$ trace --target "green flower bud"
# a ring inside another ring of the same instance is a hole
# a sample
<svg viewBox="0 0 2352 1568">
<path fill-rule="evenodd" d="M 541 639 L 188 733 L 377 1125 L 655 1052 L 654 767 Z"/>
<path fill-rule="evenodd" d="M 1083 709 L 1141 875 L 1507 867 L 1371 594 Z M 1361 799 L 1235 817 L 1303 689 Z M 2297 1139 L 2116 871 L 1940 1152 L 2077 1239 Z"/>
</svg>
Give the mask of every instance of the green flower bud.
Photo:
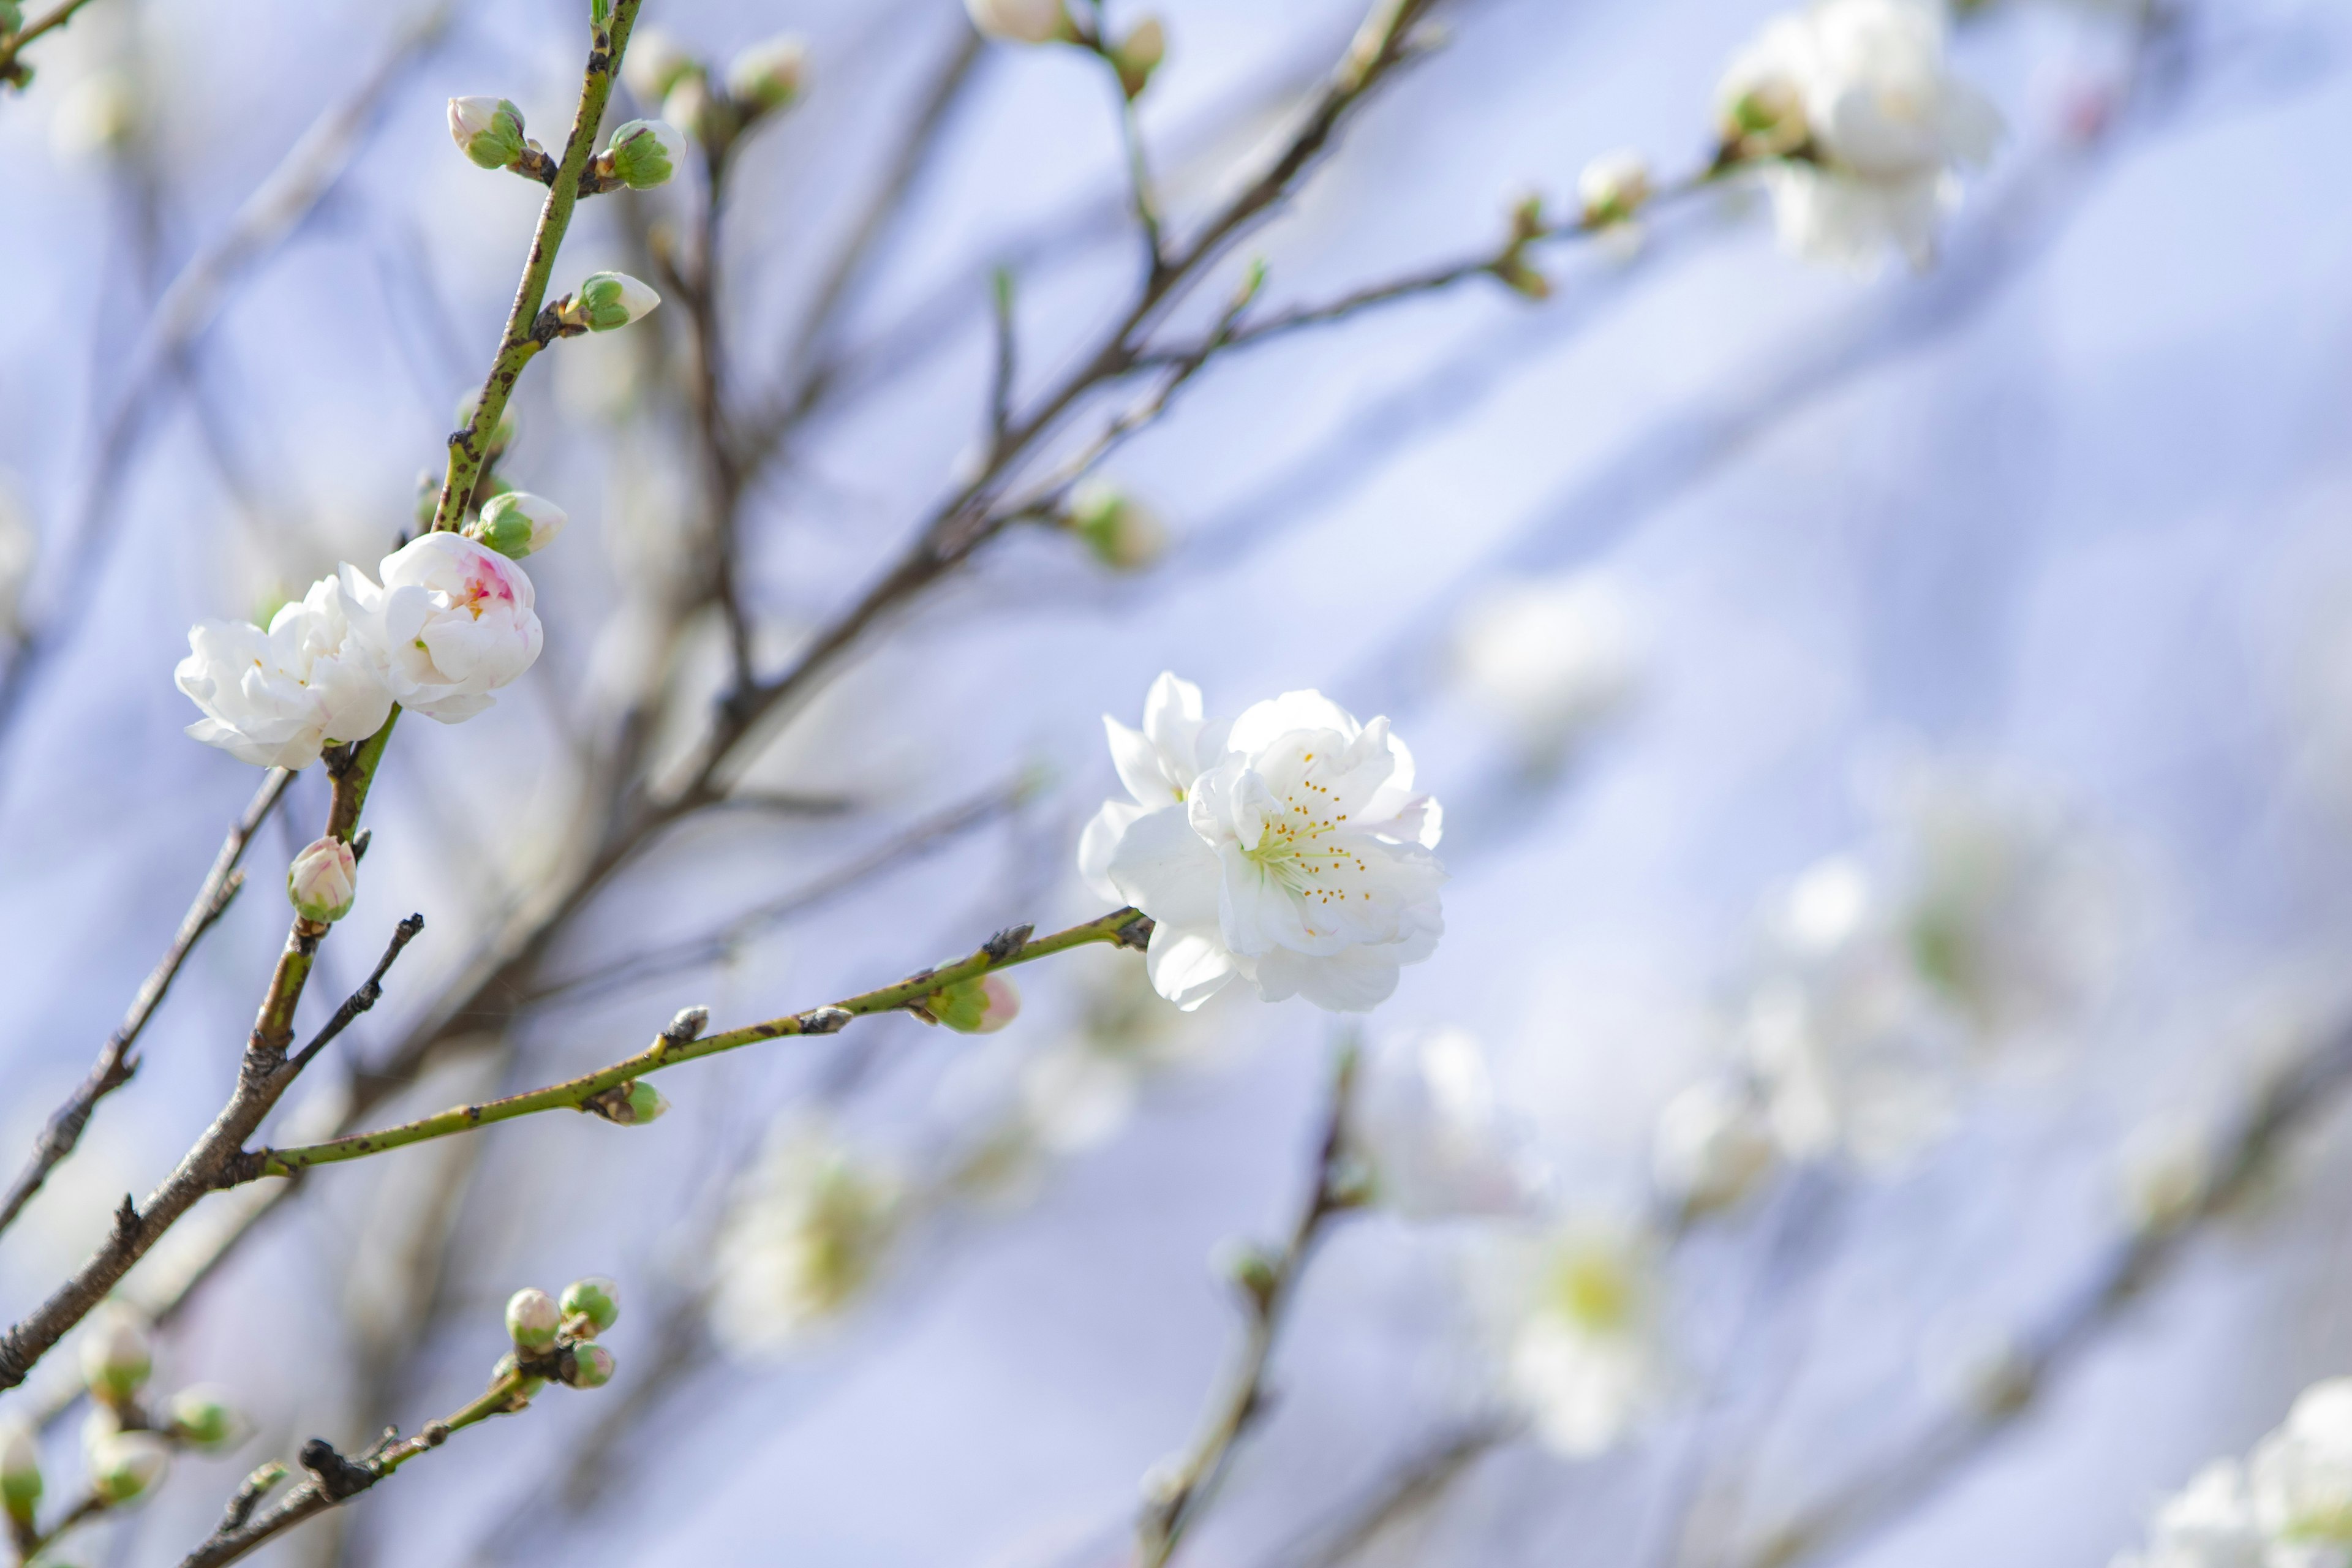
<svg viewBox="0 0 2352 1568">
<path fill-rule="evenodd" d="M 797 100 L 803 91 L 806 67 L 807 46 L 798 35 L 782 34 L 754 45 L 739 54 L 729 65 L 725 79 L 728 95 L 746 119 L 785 109 Z"/>
<path fill-rule="evenodd" d="M 645 283 L 625 274 L 601 271 L 584 279 L 566 313 L 592 332 L 621 329 L 647 314 L 660 303 L 659 296 Z"/>
<path fill-rule="evenodd" d="M 682 78 L 699 69 L 695 60 L 675 37 L 657 27 L 641 26 L 634 30 L 623 67 L 623 80 L 638 102 L 648 106 L 660 102 Z"/>
<path fill-rule="evenodd" d="M 524 119 L 520 110 L 509 100 L 480 95 L 449 99 L 447 115 L 453 139 L 472 163 L 485 169 L 506 168 L 516 163 L 524 150 Z"/>
<path fill-rule="evenodd" d="M 632 189 L 650 189 L 667 183 L 686 158 L 686 139 L 677 129 L 662 121 L 630 121 L 614 131 L 607 150 L 615 174 Z"/>
<path fill-rule="evenodd" d="M 535 1288 L 524 1288 L 512 1294 L 506 1307 L 505 1322 L 513 1342 L 521 1352 L 534 1355 L 543 1354 L 553 1347 L 562 1319 L 556 1303 L 547 1293 Z"/>
<path fill-rule="evenodd" d="M 1102 563 L 1117 571 L 1137 571 L 1153 564 L 1164 552 L 1168 538 L 1164 527 L 1150 510 L 1113 487 L 1098 483 L 1084 487 L 1071 499 L 1070 527 Z"/>
<path fill-rule="evenodd" d="M 238 1435 L 244 1424 L 221 1390 L 206 1385 L 194 1385 L 174 1394 L 169 1407 L 171 1434 L 193 1447 L 209 1450 L 227 1447 Z"/>
<path fill-rule="evenodd" d="M 568 1323 L 574 1319 L 585 1319 L 591 1334 L 607 1331 L 618 1320 L 618 1285 L 608 1277 L 586 1277 L 567 1286 L 560 1300 L 562 1314 Z"/>
<path fill-rule="evenodd" d="M 573 1345 L 566 1363 L 568 1373 L 565 1381 L 573 1387 L 586 1390 L 600 1387 L 610 1382 L 616 1369 L 614 1358 L 604 1347 L 591 1342 Z"/>
<path fill-rule="evenodd" d="M 1017 991 L 1009 980 L 993 973 L 950 985 L 927 998 L 922 1009 L 936 1022 L 961 1033 L 988 1033 L 1002 1029 L 1018 1015 L 1022 1004 Z"/>
<path fill-rule="evenodd" d="M 477 521 L 466 530 L 467 536 L 509 558 L 521 559 L 551 543 L 568 522 L 568 514 L 555 503 L 530 492 L 509 490 L 496 495 L 485 504 Z"/>
<path fill-rule="evenodd" d="M 144 1319 L 130 1307 L 114 1302 L 104 1309 L 81 1342 L 81 1363 L 86 1384 L 94 1396 L 110 1406 L 128 1403 L 146 1382 L 152 1371 L 152 1345 Z"/>
<path fill-rule="evenodd" d="M 11 1519 L 28 1525 L 33 1520 L 44 1489 L 37 1443 L 30 1428 L 14 1420 L 0 1427 L 0 1500 Z"/>
<path fill-rule="evenodd" d="M 125 1504 L 148 1491 L 160 1480 L 168 1466 L 171 1451 L 163 1439 L 151 1431 L 121 1431 L 93 1446 L 89 1456 L 92 1491 L 109 1506 Z"/>
</svg>

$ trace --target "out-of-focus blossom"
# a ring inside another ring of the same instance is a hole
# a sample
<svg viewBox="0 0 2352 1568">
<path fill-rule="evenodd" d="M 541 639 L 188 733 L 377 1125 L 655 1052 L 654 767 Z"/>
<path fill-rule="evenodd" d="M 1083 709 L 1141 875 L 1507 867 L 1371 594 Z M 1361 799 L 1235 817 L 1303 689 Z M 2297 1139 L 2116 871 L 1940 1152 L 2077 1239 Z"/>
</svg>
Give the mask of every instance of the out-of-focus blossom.
<svg viewBox="0 0 2352 1568">
<path fill-rule="evenodd" d="M 1035 44 L 1068 39 L 1076 36 L 1062 0 L 966 0 L 966 9 L 974 27 L 985 37 L 1003 41 Z"/>
<path fill-rule="evenodd" d="M 1661 1194 L 1691 1214 L 1730 1207 L 1744 1199 L 1773 1168 L 1779 1152 L 1761 1104 L 1747 1086 L 1713 1077 L 1692 1084 L 1670 1100 L 1660 1113 L 1652 1145 L 1653 1177 Z"/>
<path fill-rule="evenodd" d="M 1117 571 L 1138 571 L 1155 563 L 1166 551 L 1167 531 L 1157 516 L 1145 506 L 1115 487 L 1095 481 L 1083 488 L 1073 497 L 1069 511 L 1071 528 L 1100 563 Z"/>
<path fill-rule="evenodd" d="M 2352 1548 L 2352 1378 L 2337 1378 L 2314 1384 L 2296 1398 L 2283 1426 L 2263 1438 L 2252 1451 L 2248 1463 L 2248 1481 L 2257 1523 L 2280 1541 L 2339 1549 L 2331 1561 L 2343 1562 L 2342 1549 Z"/>
<path fill-rule="evenodd" d="M 469 160 L 483 169 L 499 169 L 512 165 L 523 152 L 525 137 L 524 121 L 520 110 L 509 100 L 485 95 L 450 98 L 447 107 L 448 124 L 454 141 Z"/>
<path fill-rule="evenodd" d="M 88 1454 L 92 1491 L 108 1505 L 121 1505 L 151 1490 L 166 1471 L 170 1461 L 170 1446 L 157 1434 L 144 1430 L 119 1431 L 90 1444 Z"/>
<path fill-rule="evenodd" d="M 725 78 L 729 97 L 748 117 L 777 111 L 793 105 L 803 90 L 807 67 L 807 45 L 800 36 L 787 32 L 746 47 L 729 63 Z"/>
<path fill-rule="evenodd" d="M 173 1438 L 201 1450 L 219 1450 L 231 1445 L 246 1428 L 246 1423 L 223 1390 L 207 1385 L 195 1385 L 175 1392 L 168 1405 L 169 1432 Z"/>
<path fill-rule="evenodd" d="M 534 609 L 535 591 L 520 564 L 469 538 L 443 531 L 420 537 L 380 563 L 381 586 L 348 564 L 341 568 L 344 595 L 364 610 L 372 636 L 381 638 L 391 695 L 406 709 L 444 722 L 458 722 L 493 705 L 493 692 L 527 671 L 541 652 L 543 632 Z"/>
<path fill-rule="evenodd" d="M 2213 1178 L 2213 1151 L 2209 1130 L 2191 1120 L 2167 1117 L 2143 1124 L 2126 1138 L 2120 1152 L 2118 1173 L 2126 1212 L 2136 1231 L 2158 1233 L 2174 1229 L 2190 1217 L 2206 1197 Z"/>
<path fill-rule="evenodd" d="M 350 844 L 331 837 L 322 837 L 306 847 L 294 858 L 289 867 L 288 884 L 289 900 L 302 919 L 320 923 L 337 921 L 348 914 L 355 900 L 356 858 Z"/>
<path fill-rule="evenodd" d="M 2184 1490 L 2163 1502 L 2151 1520 L 2147 1551 L 2118 1554 L 2110 1568 L 2268 1568 L 2270 1542 L 2255 1520 L 2242 1469 L 2234 1459 L 2218 1459 L 2201 1469 Z"/>
<path fill-rule="evenodd" d="M 907 1217 L 907 1187 L 890 1169 L 855 1152 L 827 1129 L 801 1124 L 772 1142 L 737 1194 L 716 1241 L 711 1319 L 719 1339 L 741 1352 L 779 1352 L 852 1307 L 875 1282 Z"/>
<path fill-rule="evenodd" d="M 175 683 L 205 713 L 186 733 L 256 766 L 299 769 L 316 761 L 324 746 L 366 739 L 384 725 L 393 701 L 385 651 L 369 626 L 369 605 L 352 596 L 344 582 L 331 577 L 315 584 L 302 600 L 278 608 L 266 631 L 247 622 L 202 621 L 190 633 L 191 654 L 175 668 Z"/>
<path fill-rule="evenodd" d="M 1454 639 L 1454 662 L 1459 686 L 1468 701 L 1507 731 L 1515 748 L 1533 765 L 1553 763 L 1601 721 L 1619 710 L 1637 687 L 1641 655 L 1633 616 L 1621 588 L 1603 574 L 1580 574 L 1553 579 L 1523 581 L 1496 587 L 1475 598 L 1459 616 Z"/>
<path fill-rule="evenodd" d="M 1644 1233 L 1612 1223 L 1576 1220 L 1543 1236 L 1501 1235 L 1487 1238 L 1474 1262 L 1490 1309 L 1501 1310 L 1501 1370 L 1506 1399 L 1528 1417 L 1540 1440 L 1564 1457 L 1584 1458 L 1613 1447 L 1662 1405 L 1667 1391 L 1669 1365 L 1663 1331 L 1664 1295 L 1653 1243 Z"/>
<path fill-rule="evenodd" d="M 13 1419 L 0 1426 L 0 1500 L 11 1519 L 22 1521 L 32 1520 L 45 1489 L 37 1442 L 32 1430 L 21 1421 Z"/>
<path fill-rule="evenodd" d="M 698 68 L 695 58 L 674 36 L 657 26 L 640 26 L 634 28 L 622 68 L 623 82 L 639 103 L 649 106 L 660 103 L 680 79 Z"/>
<path fill-rule="evenodd" d="M 128 71 L 110 67 L 94 70 L 72 84 L 59 99 L 50 125 L 51 146 L 68 159 L 86 159 L 116 153 L 128 146 L 140 129 L 142 99 L 137 85 Z"/>
<path fill-rule="evenodd" d="M 1162 20 L 1157 15 L 1145 16 L 1107 52 L 1128 99 L 1137 98 L 1145 90 L 1152 75 L 1164 59 L 1166 51 L 1166 31 Z"/>
<path fill-rule="evenodd" d="M 1388 1040 L 1369 1055 L 1355 1089 L 1347 1124 L 1349 1151 L 1370 1173 L 1372 1201 L 1412 1220 L 1522 1214 L 1531 1205 L 1539 1182 L 1517 1131 L 1497 1102 L 1486 1053 L 1475 1038 L 1460 1029 L 1437 1029 Z"/>
<path fill-rule="evenodd" d="M 1364 725 L 1318 692 L 1294 692 L 1248 709 L 1230 726 L 1203 724 L 1198 689 L 1164 674 L 1151 689 L 1142 733 L 1107 720 L 1115 761 L 1133 800 L 1108 803 L 1081 839 L 1081 871 L 1156 921 L 1146 962 L 1160 994 L 1189 1009 L 1241 975 L 1268 1001 L 1300 995 L 1332 1011 L 1367 1011 L 1393 992 L 1401 965 L 1427 958 L 1444 929 L 1438 892 L 1445 875 L 1432 852 L 1441 827 L 1435 803 L 1412 792 L 1413 760 L 1380 717 Z"/>
<path fill-rule="evenodd" d="M 1878 265 L 1890 244 L 1920 267 L 1931 260 L 1938 221 L 1959 199 L 1955 167 L 1987 161 L 2002 132 L 2001 116 L 1986 98 L 1951 73 L 1946 58 L 1947 24 L 1939 0 L 1816 0 L 1807 9 L 1776 19 L 1732 62 L 1721 87 L 1726 139 L 1745 157 L 1762 158 L 1781 240 L 1795 255 L 1866 270 Z"/>
<path fill-rule="evenodd" d="M 152 1369 L 152 1340 L 145 1317 L 123 1302 L 109 1302 L 96 1313 L 80 1344 L 80 1361 L 85 1384 L 95 1397 L 107 1405 L 120 1405 L 132 1399 L 146 1382 Z"/>
<path fill-rule="evenodd" d="M 1654 191 L 1647 161 L 1640 153 L 1628 149 L 1601 154 L 1587 163 L 1580 174 L 1577 189 L 1583 224 L 1594 228 L 1630 222 L 1648 202 Z"/>
</svg>

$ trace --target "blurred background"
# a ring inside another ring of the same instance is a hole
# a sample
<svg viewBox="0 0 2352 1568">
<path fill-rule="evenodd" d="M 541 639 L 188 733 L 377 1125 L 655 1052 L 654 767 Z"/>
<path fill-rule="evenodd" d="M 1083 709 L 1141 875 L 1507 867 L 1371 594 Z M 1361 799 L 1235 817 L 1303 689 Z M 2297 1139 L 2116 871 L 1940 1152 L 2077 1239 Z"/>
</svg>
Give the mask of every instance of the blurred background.
<svg viewBox="0 0 2352 1568">
<path fill-rule="evenodd" d="M 669 296 L 642 326 L 556 345 L 525 376 L 501 475 L 570 509 L 572 531 L 532 561 L 546 653 L 462 732 L 410 720 L 376 790 L 362 891 L 304 1005 L 314 1028 L 412 909 L 427 929 L 265 1136 L 293 1142 L 579 1073 L 635 1049 L 688 1004 L 727 1027 L 882 984 L 1021 921 L 1048 931 L 1102 911 L 1075 874 L 1078 830 L 1117 784 L 1101 736 L 1166 668 L 1201 684 L 1213 714 L 1301 687 L 1393 721 L 1447 812 L 1445 940 L 1368 1019 L 1233 994 L 1181 1016 L 1107 947 L 1023 969 L 1015 1024 L 979 1038 L 895 1016 L 664 1074 L 671 1111 L 642 1129 L 551 1116 L 211 1199 L 129 1282 L 159 1327 L 159 1379 L 226 1388 L 250 1435 L 65 1546 L 74 1563 L 177 1562 L 261 1458 L 424 1423 L 479 1389 L 513 1289 L 608 1273 L 625 1294 L 610 1389 L 550 1393 L 268 1550 L 272 1563 L 807 1562 L 1025 1568 L 1129 1562 L 1145 1474 L 1190 1444 L 1241 1342 L 1234 1242 L 1278 1243 L 1312 1189 L 1336 1052 L 1360 1047 L 1358 1145 L 1378 1196 L 1329 1226 L 1296 1279 L 1256 1415 L 1180 1550 L 1193 1563 L 2102 1563 L 2204 1459 L 2246 1449 L 2309 1382 L 2352 1369 L 2345 1100 L 2352 1065 L 2352 476 L 2341 437 L 2352 337 L 2352 9 L 2321 0 L 1981 1 L 1955 19 L 1951 58 L 2008 124 L 1924 267 L 1856 274 L 1782 255 L 1761 193 L 1735 181 L 1592 242 L 1538 248 L 1549 299 L 1483 277 L 1213 358 L 1155 411 L 1145 381 L 1092 391 L 1025 460 L 1044 475 L 1125 416 L 1151 411 L 1057 522 L 1018 522 L 892 613 L 741 753 L 734 800 L 667 825 L 598 887 L 578 880 L 632 784 L 683 776 L 730 678 L 711 563 L 729 540 L 753 668 L 785 668 L 988 460 L 996 275 L 1010 278 L 1016 414 L 1091 356 L 1138 285 L 1116 82 L 1078 48 L 982 43 L 953 0 L 647 0 L 641 24 L 712 69 L 780 31 L 806 39 L 803 96 L 734 142 L 712 228 L 706 174 L 583 205 L 555 279 L 623 268 Z M 98 1 L 27 51 L 35 80 L 0 99 L 0 605 L 12 642 L 0 731 L 0 1148 L 11 1168 L 120 1018 L 259 776 L 178 732 L 196 716 L 169 679 L 194 619 L 252 616 L 393 547 L 497 341 L 540 195 L 449 146 L 444 99 L 502 94 L 556 142 L 580 77 L 581 5 Z M 1213 264 L 1160 341 L 1192 342 L 1259 258 L 1270 312 L 1495 251 L 1525 195 L 1570 215 L 1588 159 L 1638 147 L 1664 184 L 1706 166 L 1724 66 L 1775 12 L 1769 0 L 1453 0 L 1283 206 Z M 313 768 L 254 839 L 253 885 L 202 944 L 143 1039 L 144 1065 L 0 1244 L 0 1312 L 21 1316 L 170 1168 L 224 1099 L 285 922 L 275 880 L 327 801 Z M 1136 108 L 1171 234 L 1192 233 L 1279 148 L 1364 16 L 1357 0 L 1166 0 L 1166 58 Z M 64 1409 L 69 1354 L 0 1408 Z M 736 465 L 722 485 L 708 443 L 712 382 Z M 681 289 L 718 270 L 703 335 Z M 77 1412 L 47 1441 L 68 1474 Z"/>
</svg>

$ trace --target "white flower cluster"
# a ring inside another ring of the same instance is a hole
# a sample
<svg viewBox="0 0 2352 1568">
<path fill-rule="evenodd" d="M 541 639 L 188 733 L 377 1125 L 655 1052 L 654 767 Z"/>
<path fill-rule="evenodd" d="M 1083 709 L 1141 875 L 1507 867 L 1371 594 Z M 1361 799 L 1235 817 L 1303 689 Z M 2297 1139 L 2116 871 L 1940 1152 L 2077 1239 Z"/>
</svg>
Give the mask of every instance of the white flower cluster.
<svg viewBox="0 0 2352 1568">
<path fill-rule="evenodd" d="M 1959 199 L 1955 166 L 1987 161 L 2004 129 L 1998 110 L 1980 93 L 1951 73 L 1946 57 L 1948 26 L 1941 0 L 1816 0 L 1803 11 L 1777 18 L 1733 61 L 1720 87 L 1727 148 L 1762 168 L 1783 246 L 1799 256 L 1867 270 L 1878 265 L 1890 244 L 1920 267 L 1931 259 L 1937 222 Z"/>
<path fill-rule="evenodd" d="M 376 581 L 348 563 L 275 614 L 267 630 L 247 622 L 202 621 L 190 633 L 191 653 L 175 669 L 176 683 L 205 714 L 186 732 L 257 766 L 299 769 L 317 760 L 323 747 L 364 740 L 384 725 L 394 704 L 444 722 L 460 721 L 492 705 L 493 692 L 528 670 L 541 651 L 542 637 L 531 582 L 515 561 L 466 536 L 444 531 L 424 535 L 382 561 Z"/>
<path fill-rule="evenodd" d="M 2352 1558 L 2352 1377 L 2316 1384 L 2295 1399 L 2284 1425 L 2260 1440 L 2245 1461 L 2224 1458 L 2212 1461 L 2155 1512 L 2145 1552 L 2119 1553 L 2112 1568 L 2338 1568 Z"/>
<path fill-rule="evenodd" d="M 1253 706 L 1230 723 L 1205 721 L 1198 688 L 1165 673 L 1150 689 L 1141 731 L 1105 717 L 1113 759 L 1132 799 L 1108 802 L 1084 832 L 1079 869 L 1094 890 L 1138 908 L 1155 921 L 1147 960 L 1159 993 L 1189 1010 L 1241 976 L 1269 1001 L 1297 995 L 1334 1011 L 1368 1011 L 1393 993 L 1402 965 L 1427 959 L 1443 930 L 1439 891 L 1446 876 L 1432 851 L 1442 830 L 1437 803 L 1413 792 L 1413 758 L 1381 717 L 1364 724 L 1316 691 L 1293 692 Z"/>
<path fill-rule="evenodd" d="M 889 1167 L 856 1151 L 828 1127 L 803 1120 L 779 1128 L 758 1165 L 743 1181 L 720 1227 L 713 1256 L 712 1326 L 721 1342 L 741 1353 L 766 1354 L 787 1349 L 860 1300 L 875 1282 L 908 1218 L 910 1194 L 905 1182 Z"/>
</svg>

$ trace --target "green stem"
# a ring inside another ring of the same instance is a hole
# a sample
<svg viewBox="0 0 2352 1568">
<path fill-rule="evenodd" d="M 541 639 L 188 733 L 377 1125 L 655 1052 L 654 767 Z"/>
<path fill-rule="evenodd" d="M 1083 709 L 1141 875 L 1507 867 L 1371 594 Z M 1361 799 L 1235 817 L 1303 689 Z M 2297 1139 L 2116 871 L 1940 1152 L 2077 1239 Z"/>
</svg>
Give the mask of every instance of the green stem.
<svg viewBox="0 0 2352 1568">
<path fill-rule="evenodd" d="M 415 1436 L 393 1445 L 367 1463 L 380 1479 L 392 1474 L 409 1460 L 446 1441 L 448 1436 L 498 1415 L 506 1414 L 517 1408 L 511 1402 L 523 1379 L 519 1373 L 509 1373 L 493 1381 L 485 1393 L 455 1413 L 427 1426 Z"/>
<path fill-rule="evenodd" d="M 594 34 L 575 114 L 562 157 L 541 209 L 527 265 L 509 311 L 499 353 L 477 401 L 469 426 L 449 437 L 447 463 L 432 527 L 436 531 L 460 527 L 466 500 L 472 495 L 485 459 L 489 434 L 495 430 L 523 368 L 553 335 L 540 321 L 555 260 L 577 202 L 617 70 L 641 0 L 615 0 L 607 27 Z"/>
<path fill-rule="evenodd" d="M 255 1151 L 247 1156 L 238 1180 L 289 1175 L 310 1166 L 356 1159 L 547 1110 L 579 1110 L 605 1091 L 668 1067 L 781 1037 L 835 1033 L 853 1017 L 901 1010 L 952 985 L 986 973 L 1096 943 L 1140 945 L 1144 917 L 1130 907 L 1053 934 L 1008 945 L 992 944 L 958 962 L 831 1005 L 757 1023 L 736 1030 L 682 1042 L 663 1037 L 639 1054 L 573 1079 L 496 1100 L 460 1107 L 393 1127 L 306 1146 Z"/>
</svg>

